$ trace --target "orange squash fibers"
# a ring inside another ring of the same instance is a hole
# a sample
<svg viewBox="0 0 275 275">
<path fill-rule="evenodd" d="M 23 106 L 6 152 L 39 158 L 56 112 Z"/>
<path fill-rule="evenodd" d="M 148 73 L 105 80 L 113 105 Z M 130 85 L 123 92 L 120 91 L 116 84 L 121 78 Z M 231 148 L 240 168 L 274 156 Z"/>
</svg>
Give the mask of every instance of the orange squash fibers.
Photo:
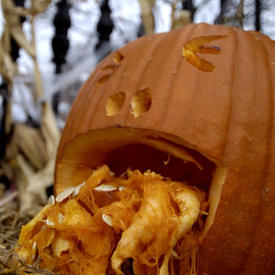
<svg viewBox="0 0 275 275">
<path fill-rule="evenodd" d="M 127 178 L 114 177 L 106 165 L 91 174 L 86 183 L 81 185 L 79 189 L 75 188 L 70 196 L 64 197 L 62 201 L 46 206 L 30 223 L 23 227 L 18 244 L 17 253 L 30 265 L 39 257 L 40 266 L 64 274 L 113 274 L 114 270 L 118 274 L 122 274 L 122 266 L 129 258 L 133 258 L 133 267 L 135 274 L 156 274 L 157 270 L 162 274 L 169 274 L 169 266 L 177 263 L 179 258 L 186 257 L 189 261 L 190 253 L 181 255 L 181 243 L 188 244 L 188 239 L 193 240 L 193 236 L 188 238 L 186 236 L 198 219 L 201 202 L 205 195 L 196 188 L 189 187 L 181 183 L 172 181 L 152 172 L 147 172 L 143 175 L 138 171 L 127 171 Z M 60 194 L 56 199 L 60 198 Z"/>
</svg>

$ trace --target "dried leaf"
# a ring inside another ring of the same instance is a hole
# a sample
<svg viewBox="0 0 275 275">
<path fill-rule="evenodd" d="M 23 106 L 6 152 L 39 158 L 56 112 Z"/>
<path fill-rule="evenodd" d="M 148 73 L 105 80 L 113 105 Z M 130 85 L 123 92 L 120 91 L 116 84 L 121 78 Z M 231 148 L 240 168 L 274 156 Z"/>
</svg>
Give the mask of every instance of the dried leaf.
<svg viewBox="0 0 275 275">
<path fill-rule="evenodd" d="M 15 125 L 14 134 L 15 142 L 16 144 L 23 152 L 34 168 L 35 167 L 36 169 L 40 169 L 44 167 L 48 159 L 45 143 L 43 139 L 39 130 L 30 127 L 22 124 L 17 124 Z"/>
</svg>

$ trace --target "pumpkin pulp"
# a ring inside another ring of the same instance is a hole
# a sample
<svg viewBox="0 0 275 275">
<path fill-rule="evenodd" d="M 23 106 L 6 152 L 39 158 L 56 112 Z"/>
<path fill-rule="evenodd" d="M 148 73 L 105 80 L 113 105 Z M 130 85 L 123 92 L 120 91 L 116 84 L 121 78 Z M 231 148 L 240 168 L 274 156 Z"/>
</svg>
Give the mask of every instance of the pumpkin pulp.
<svg viewBox="0 0 275 275">
<path fill-rule="evenodd" d="M 172 270 L 177 270 L 179 263 L 183 258 L 195 260 L 192 254 L 198 244 L 198 234 L 202 221 L 199 217 L 204 210 L 205 194 L 197 188 L 165 178 L 158 174 L 148 171 L 143 174 L 137 170 L 133 171 L 129 170 L 120 177 L 116 177 L 106 165 L 93 172 L 86 182 L 75 188 L 67 189 L 61 193 L 34 218 L 30 223 L 23 227 L 18 244 L 17 252 L 27 263 L 31 264 L 39 258 L 40 266 L 64 274 L 126 274 L 130 272 L 127 266 L 131 265 L 132 274 L 179 274 Z M 194 225 L 195 230 L 191 230 Z"/>
</svg>

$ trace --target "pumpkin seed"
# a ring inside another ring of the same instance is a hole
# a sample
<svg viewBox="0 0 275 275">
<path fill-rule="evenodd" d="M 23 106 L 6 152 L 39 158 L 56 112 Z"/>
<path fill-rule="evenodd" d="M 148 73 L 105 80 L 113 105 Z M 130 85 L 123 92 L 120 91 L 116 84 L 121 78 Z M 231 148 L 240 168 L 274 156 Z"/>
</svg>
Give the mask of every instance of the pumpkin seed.
<svg viewBox="0 0 275 275">
<path fill-rule="evenodd" d="M 102 220 L 108 225 L 112 227 L 112 217 L 106 214 L 103 214 L 102 216 Z"/>
<path fill-rule="evenodd" d="M 74 192 L 75 188 L 74 187 L 70 187 L 66 189 L 62 192 L 56 196 L 56 202 L 61 202 L 70 196 Z"/>
<path fill-rule="evenodd" d="M 52 221 L 48 218 L 47 217 L 46 224 L 49 226 L 54 226 L 55 225 L 53 221 Z"/>
<path fill-rule="evenodd" d="M 112 191 L 117 190 L 117 187 L 112 185 L 103 184 L 101 185 L 100 185 L 94 188 L 95 191 L 109 192 Z"/>
<path fill-rule="evenodd" d="M 78 194 L 80 190 L 86 183 L 85 181 L 83 182 L 77 186 L 76 186 L 74 190 L 73 195 L 74 196 L 78 195 Z"/>
<path fill-rule="evenodd" d="M 48 200 L 48 204 L 53 205 L 55 204 L 55 197 L 52 195 L 51 195 Z"/>
</svg>

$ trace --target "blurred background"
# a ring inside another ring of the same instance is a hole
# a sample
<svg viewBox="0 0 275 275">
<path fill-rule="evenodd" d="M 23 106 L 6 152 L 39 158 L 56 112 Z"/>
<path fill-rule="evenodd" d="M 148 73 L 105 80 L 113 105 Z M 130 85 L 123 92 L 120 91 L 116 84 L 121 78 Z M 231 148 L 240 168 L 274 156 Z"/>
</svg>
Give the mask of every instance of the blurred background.
<svg viewBox="0 0 275 275">
<path fill-rule="evenodd" d="M 81 86 L 101 59 L 112 51 L 130 41 L 146 34 L 163 32 L 183 27 L 190 22 L 203 22 L 235 26 L 250 30 L 257 30 L 275 39 L 275 0 L 270 0 L 2 0 L 0 11 L 0 155 L 0 210 L 12 203 L 16 204 L 15 208 L 21 213 L 25 211 L 36 211 L 34 205 L 44 205 L 52 191 L 55 156 L 60 136 L 73 101 Z"/>
</svg>

